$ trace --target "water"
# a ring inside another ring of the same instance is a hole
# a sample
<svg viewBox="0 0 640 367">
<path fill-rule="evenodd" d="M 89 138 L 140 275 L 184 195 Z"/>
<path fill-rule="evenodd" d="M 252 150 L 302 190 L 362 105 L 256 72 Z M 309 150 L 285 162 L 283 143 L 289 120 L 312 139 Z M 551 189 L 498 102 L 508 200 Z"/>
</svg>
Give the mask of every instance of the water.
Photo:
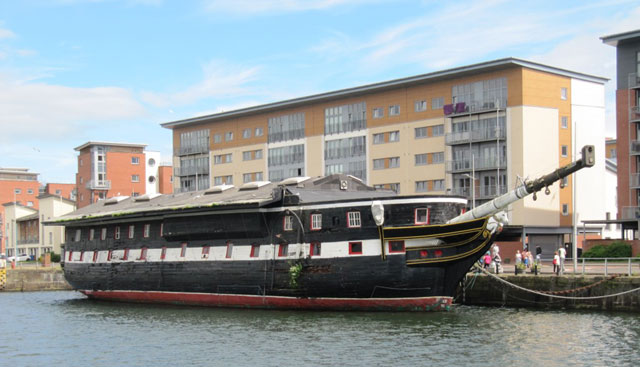
<svg viewBox="0 0 640 367">
<path fill-rule="evenodd" d="M 346 366 L 623 366 L 638 365 L 640 358 L 640 318 L 637 314 L 551 311 L 457 306 L 454 311 L 445 313 L 357 313 L 242 310 L 91 302 L 76 292 L 37 292 L 33 293 L 0 293 L 0 366 Z"/>
</svg>

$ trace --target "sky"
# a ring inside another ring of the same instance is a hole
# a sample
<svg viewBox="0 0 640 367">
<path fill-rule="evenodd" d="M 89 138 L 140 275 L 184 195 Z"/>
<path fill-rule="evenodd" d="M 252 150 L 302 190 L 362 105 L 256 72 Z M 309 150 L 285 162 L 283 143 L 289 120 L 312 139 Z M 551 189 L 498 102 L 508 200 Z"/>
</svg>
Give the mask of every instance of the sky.
<svg viewBox="0 0 640 367">
<path fill-rule="evenodd" d="M 74 183 L 77 166 L 77 147 L 91 140 L 146 144 L 148 150 L 161 152 L 165 162 L 171 162 L 172 148 L 171 130 L 160 127 L 162 123 L 421 74 L 508 57 L 513 57 L 611 79 L 605 86 L 607 136 L 615 137 L 615 47 L 603 44 L 599 37 L 640 29 L 640 5 L 637 1 L 515 1 L 293 0 L 0 0 L 0 167 L 23 167 L 40 174 L 40 183 Z"/>
</svg>

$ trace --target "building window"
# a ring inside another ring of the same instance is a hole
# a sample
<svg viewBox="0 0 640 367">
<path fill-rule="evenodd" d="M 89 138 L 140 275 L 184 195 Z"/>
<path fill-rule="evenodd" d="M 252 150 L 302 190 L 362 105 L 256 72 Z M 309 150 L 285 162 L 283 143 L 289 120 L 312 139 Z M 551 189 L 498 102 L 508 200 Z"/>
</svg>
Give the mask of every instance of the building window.
<svg viewBox="0 0 640 367">
<path fill-rule="evenodd" d="M 14 188 L 14 194 L 21 194 L 21 192 L 22 192 L 20 188 L 16 188 L 15 190 Z"/>
<path fill-rule="evenodd" d="M 373 162 L 373 168 L 374 170 L 383 169 L 385 168 L 385 159 L 374 159 Z"/>
<path fill-rule="evenodd" d="M 435 164 L 444 163 L 444 152 L 434 152 L 436 153 L 432 153 L 432 162 L 430 163 Z"/>
<path fill-rule="evenodd" d="M 283 229 L 286 231 L 292 231 L 293 229 L 293 224 L 292 226 L 293 220 L 293 216 L 285 216 L 283 222 Z"/>
<path fill-rule="evenodd" d="M 415 128 L 415 137 L 416 139 L 421 138 L 423 138 L 427 137 L 427 127 L 422 127 L 418 128 Z"/>
<path fill-rule="evenodd" d="M 221 135 L 219 134 L 215 134 L 214 137 L 214 143 L 221 143 L 222 139 L 221 140 Z"/>
<path fill-rule="evenodd" d="M 247 161 L 252 160 L 252 151 L 244 151 L 243 154 L 243 161 Z"/>
<path fill-rule="evenodd" d="M 316 256 L 320 256 L 321 254 L 321 243 L 317 242 L 312 242 L 310 245 L 310 251 L 309 253 L 310 257 Z"/>
<path fill-rule="evenodd" d="M 405 252 L 405 246 L 404 241 L 389 241 L 388 250 L 389 253 L 401 253 Z"/>
<path fill-rule="evenodd" d="M 107 235 L 107 228 L 101 228 L 101 240 L 105 240 Z"/>
<path fill-rule="evenodd" d="M 356 211 L 357 212 L 349 212 L 347 213 L 348 225 L 349 228 L 356 228 L 361 227 L 361 219 L 360 212 Z"/>
<path fill-rule="evenodd" d="M 140 164 L 139 163 L 139 157 L 131 157 L 131 164 L 136 165 Z"/>
<path fill-rule="evenodd" d="M 27 207 L 32 207 L 34 206 L 34 202 L 32 201 L 27 201 Z"/>
<path fill-rule="evenodd" d="M 561 186 L 563 187 L 567 187 L 568 185 L 568 177 L 563 177 L 562 180 L 562 184 Z"/>
<path fill-rule="evenodd" d="M 131 181 L 134 182 L 139 182 L 139 175 L 135 174 L 137 175 L 132 175 L 131 177 Z"/>
<path fill-rule="evenodd" d="M 183 243 L 182 242 L 181 247 L 180 257 L 185 257 L 186 255 L 187 247 L 187 243 Z"/>
<path fill-rule="evenodd" d="M 418 192 L 426 192 L 427 190 L 427 181 L 416 181 L 415 184 L 415 191 Z"/>
<path fill-rule="evenodd" d="M 393 131 L 389 132 L 389 142 L 395 142 L 399 141 L 399 131 Z"/>
<path fill-rule="evenodd" d="M 252 244 L 251 247 L 250 257 L 255 258 L 259 257 L 260 249 L 260 245 L 256 244 Z"/>
<path fill-rule="evenodd" d="M 144 225 L 143 236 L 144 238 L 148 238 L 150 235 L 150 224 L 146 224 Z"/>
<path fill-rule="evenodd" d="M 262 159 L 263 155 L 263 153 L 262 149 L 258 149 L 260 150 L 255 150 L 254 153 L 254 159 Z"/>
<path fill-rule="evenodd" d="M 233 139 L 233 132 L 226 132 L 225 135 L 225 141 L 232 141 Z"/>
<path fill-rule="evenodd" d="M 561 127 L 565 129 L 568 128 L 568 117 L 564 116 L 562 116 L 561 119 Z"/>
<path fill-rule="evenodd" d="M 427 154 L 425 153 L 423 154 L 416 154 L 415 157 L 415 165 L 417 166 L 422 165 L 426 165 L 427 163 Z"/>
<path fill-rule="evenodd" d="M 94 240 L 95 233 L 95 229 L 91 228 L 89 232 L 89 240 Z"/>
<path fill-rule="evenodd" d="M 373 134 L 373 144 L 380 144 L 384 143 L 384 133 L 380 133 L 376 134 Z"/>
<path fill-rule="evenodd" d="M 221 185 L 225 184 L 226 185 L 232 185 L 233 183 L 233 176 L 231 175 L 227 175 L 229 176 L 218 176 L 214 177 L 214 185 L 218 186 Z"/>
<path fill-rule="evenodd" d="M 114 232 L 114 239 L 116 239 L 116 240 L 120 239 L 120 227 L 118 226 L 116 226 Z"/>
<path fill-rule="evenodd" d="M 419 101 L 415 101 L 414 108 L 415 106 L 415 112 L 419 112 L 426 111 L 427 107 L 427 101 L 425 100 L 417 100 Z"/>
<path fill-rule="evenodd" d="M 444 99 L 443 97 L 439 97 L 437 98 L 432 98 L 432 110 L 442 109 L 444 105 Z"/>
<path fill-rule="evenodd" d="M 445 190 L 444 185 L 444 179 L 439 179 L 441 180 L 434 180 L 433 183 L 433 191 L 443 191 Z"/>
<path fill-rule="evenodd" d="M 440 124 L 442 125 L 436 125 L 432 126 L 432 136 L 434 137 L 439 136 L 443 136 L 444 134 L 444 125 Z"/>
<path fill-rule="evenodd" d="M 562 157 L 567 157 L 568 155 L 568 146 L 566 145 L 562 145 L 561 148 L 561 153 Z"/>
<path fill-rule="evenodd" d="M 429 212 L 429 208 L 416 208 L 415 211 L 415 219 L 414 223 L 417 224 L 429 224 L 430 222 Z"/>
<path fill-rule="evenodd" d="M 384 115 L 382 106 L 377 108 L 373 108 L 372 113 L 373 118 L 382 118 Z"/>
<path fill-rule="evenodd" d="M 568 92 L 567 88 L 561 88 L 561 99 L 563 100 L 567 100 L 568 96 Z"/>
<path fill-rule="evenodd" d="M 567 216 L 569 215 L 568 204 L 562 204 L 562 214 L 563 216 Z"/>
<path fill-rule="evenodd" d="M 280 243 L 282 244 L 279 244 L 278 252 L 278 256 L 281 257 L 286 257 L 288 254 L 288 244 Z"/>
<path fill-rule="evenodd" d="M 322 214 L 311 214 L 311 230 L 320 230 L 322 227 Z"/>
<path fill-rule="evenodd" d="M 27 194 L 33 194 L 34 193 L 33 189 L 27 189 Z"/>
<path fill-rule="evenodd" d="M 349 254 L 351 255 L 360 254 L 364 253 L 362 251 L 362 242 L 349 242 Z"/>
<path fill-rule="evenodd" d="M 263 128 L 259 127 L 255 128 L 255 136 L 258 137 L 262 136 L 263 134 Z"/>
<path fill-rule="evenodd" d="M 305 134 L 305 113 L 296 113 L 270 118 L 268 120 L 268 142 L 271 143 L 300 139 L 304 138 Z"/>
<path fill-rule="evenodd" d="M 399 161 L 399 157 L 392 157 L 390 158 L 389 159 L 389 168 L 397 168 L 400 166 Z"/>
<path fill-rule="evenodd" d="M 243 132 L 243 138 L 246 139 L 250 138 L 251 136 L 251 129 L 244 129 Z"/>
<path fill-rule="evenodd" d="M 396 116 L 400 114 L 400 106 L 398 105 L 392 105 L 390 106 L 389 107 L 389 116 Z"/>
<path fill-rule="evenodd" d="M 133 225 L 129 225 L 128 230 L 128 238 L 133 240 L 135 231 L 135 226 Z"/>
</svg>

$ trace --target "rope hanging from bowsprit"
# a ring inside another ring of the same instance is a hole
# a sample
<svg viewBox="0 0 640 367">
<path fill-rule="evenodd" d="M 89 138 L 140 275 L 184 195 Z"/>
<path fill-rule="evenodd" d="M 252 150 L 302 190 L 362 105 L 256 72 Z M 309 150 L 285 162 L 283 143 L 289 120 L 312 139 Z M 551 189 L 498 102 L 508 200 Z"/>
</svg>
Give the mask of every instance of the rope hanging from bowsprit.
<svg viewBox="0 0 640 367">
<path fill-rule="evenodd" d="M 475 267 L 486 274 L 503 283 L 513 288 L 534 294 L 547 297 L 554 298 L 574 300 L 586 300 L 601 299 L 618 296 L 639 291 L 640 287 L 625 291 L 607 295 L 599 296 L 586 296 L 582 297 L 570 296 L 564 296 L 559 294 L 574 293 L 586 289 L 594 287 L 606 281 L 611 280 L 616 277 L 615 275 L 595 283 L 588 286 L 566 291 L 559 291 L 549 292 L 533 290 L 522 287 L 510 282 L 509 282 L 481 267 L 476 264 Z"/>
</svg>

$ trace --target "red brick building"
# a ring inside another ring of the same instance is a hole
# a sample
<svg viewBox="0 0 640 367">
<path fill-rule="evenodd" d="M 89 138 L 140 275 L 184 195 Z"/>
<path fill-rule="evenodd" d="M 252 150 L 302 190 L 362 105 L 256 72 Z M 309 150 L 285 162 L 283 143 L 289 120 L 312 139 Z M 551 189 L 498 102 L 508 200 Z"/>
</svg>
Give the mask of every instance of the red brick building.
<svg viewBox="0 0 640 367">
<path fill-rule="evenodd" d="M 0 253 L 6 253 L 7 231 L 9 227 L 4 212 L 5 207 L 2 204 L 14 202 L 27 207 L 38 209 L 38 202 L 37 198 L 39 191 L 38 173 L 28 172 L 27 168 L 0 168 Z"/>
<path fill-rule="evenodd" d="M 44 194 L 56 195 L 74 201 L 76 200 L 76 184 L 52 183 L 46 183 L 44 190 Z"/>
</svg>

